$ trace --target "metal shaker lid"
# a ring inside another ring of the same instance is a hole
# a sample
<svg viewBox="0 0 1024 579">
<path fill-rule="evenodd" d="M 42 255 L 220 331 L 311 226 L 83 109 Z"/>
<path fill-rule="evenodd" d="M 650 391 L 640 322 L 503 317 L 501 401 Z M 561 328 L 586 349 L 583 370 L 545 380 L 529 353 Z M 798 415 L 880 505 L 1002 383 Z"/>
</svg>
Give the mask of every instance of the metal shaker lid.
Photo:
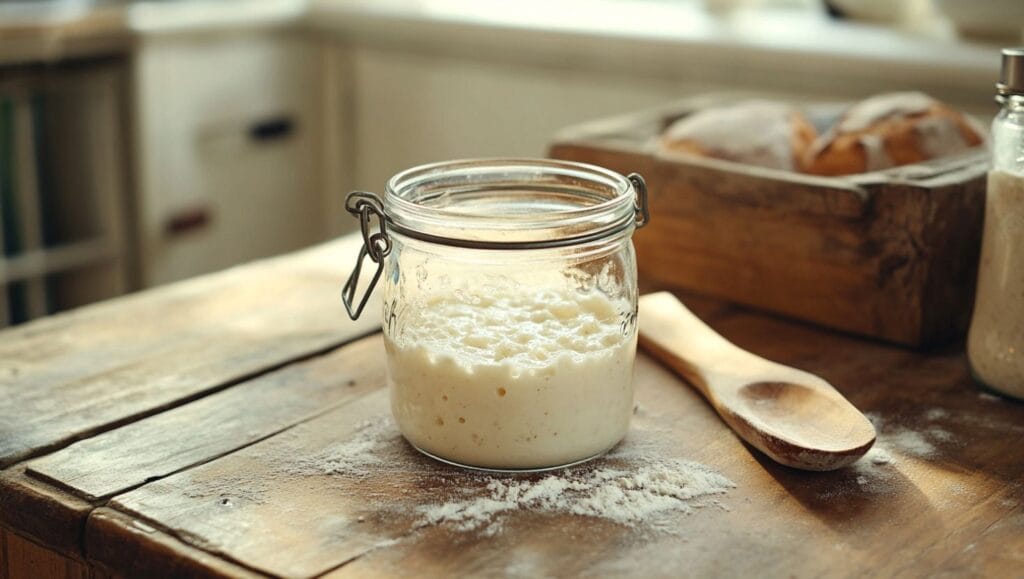
<svg viewBox="0 0 1024 579">
<path fill-rule="evenodd" d="M 997 91 L 999 95 L 1024 95 L 1024 47 L 1016 48 L 1004 48 L 1002 51 L 1002 64 L 1000 80 L 996 85 Z"/>
</svg>

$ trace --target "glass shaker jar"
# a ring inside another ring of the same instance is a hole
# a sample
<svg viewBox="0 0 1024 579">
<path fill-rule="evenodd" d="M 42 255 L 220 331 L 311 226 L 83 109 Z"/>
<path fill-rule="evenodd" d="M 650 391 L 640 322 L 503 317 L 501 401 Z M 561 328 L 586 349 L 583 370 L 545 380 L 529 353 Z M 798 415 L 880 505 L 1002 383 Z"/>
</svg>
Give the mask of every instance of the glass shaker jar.
<svg viewBox="0 0 1024 579">
<path fill-rule="evenodd" d="M 383 285 L 383 328 L 392 413 L 404 437 L 423 453 L 454 465 L 493 470 L 541 470 L 579 463 L 603 454 L 625 437 L 633 408 L 633 371 L 637 332 L 637 277 L 632 232 L 647 223 L 646 188 L 639 174 L 627 177 L 592 165 L 542 159 L 494 159 L 445 162 L 408 169 L 389 180 L 382 203 L 374 194 L 355 192 L 347 197 L 347 209 L 360 218 L 364 239 L 360 263 L 369 256 Z M 371 286 L 361 298 L 356 291 L 360 264 L 342 293 L 350 316 L 357 317 Z"/>
<path fill-rule="evenodd" d="M 974 309 L 968 339 L 968 357 L 974 376 L 990 388 L 1015 397 L 1024 398 L 1024 48 L 1003 49 L 1001 79 L 997 86 L 997 99 L 1003 106 L 993 122 L 991 140 L 993 165 L 988 177 L 982 247 Z"/>
</svg>

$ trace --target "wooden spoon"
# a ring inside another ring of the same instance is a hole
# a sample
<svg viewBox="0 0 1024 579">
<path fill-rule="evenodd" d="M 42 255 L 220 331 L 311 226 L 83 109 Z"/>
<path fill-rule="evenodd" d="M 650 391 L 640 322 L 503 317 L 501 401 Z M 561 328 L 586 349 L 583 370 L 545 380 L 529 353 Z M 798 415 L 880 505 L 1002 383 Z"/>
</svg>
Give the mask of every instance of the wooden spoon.
<svg viewBox="0 0 1024 579">
<path fill-rule="evenodd" d="M 767 360 L 739 348 L 712 330 L 668 292 L 644 295 L 640 300 L 640 343 L 647 351 L 680 374 L 703 394 L 725 422 L 741 437 L 779 463 L 801 469 L 819 471 L 833 470 L 851 464 L 866 453 L 875 441 L 876 432 L 867 418 L 827 382 L 815 375 Z"/>
</svg>

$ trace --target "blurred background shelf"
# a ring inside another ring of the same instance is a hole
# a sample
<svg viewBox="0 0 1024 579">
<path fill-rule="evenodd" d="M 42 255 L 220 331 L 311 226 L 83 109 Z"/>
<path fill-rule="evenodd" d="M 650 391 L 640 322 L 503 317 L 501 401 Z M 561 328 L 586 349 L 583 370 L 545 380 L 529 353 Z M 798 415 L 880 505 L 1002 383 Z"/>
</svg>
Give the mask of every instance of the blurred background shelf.
<svg viewBox="0 0 1024 579">
<path fill-rule="evenodd" d="M 126 216 L 128 168 L 124 137 L 127 128 L 124 60 L 103 58 L 63 63 L 55 66 L 25 66 L 5 68 L 0 87 L 0 224 L 2 228 L 3 256 L 0 260 L 0 324 L 14 324 L 123 293 L 130 287 Z"/>
<path fill-rule="evenodd" d="M 0 283 L 8 284 L 20 281 L 26 281 L 72 270 L 91 267 L 116 261 L 121 258 L 121 249 L 103 239 L 99 239 L 43 249 L 29 250 L 7 258 L 0 264 Z"/>
</svg>

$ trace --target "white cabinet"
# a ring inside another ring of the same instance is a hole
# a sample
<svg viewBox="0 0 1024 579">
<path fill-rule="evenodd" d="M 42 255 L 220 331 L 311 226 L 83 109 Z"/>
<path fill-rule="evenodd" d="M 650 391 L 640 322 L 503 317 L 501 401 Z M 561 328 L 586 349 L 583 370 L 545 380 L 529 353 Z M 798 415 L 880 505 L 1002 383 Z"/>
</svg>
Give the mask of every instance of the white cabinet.
<svg viewBox="0 0 1024 579">
<path fill-rule="evenodd" d="M 292 250 L 323 240 L 326 233 L 321 173 L 321 114 L 320 50 L 310 37 L 297 31 L 265 30 L 153 34 L 142 38 L 134 62 L 135 81 L 138 203 L 143 284 L 149 286 L 220 269 L 245 261 Z"/>
</svg>

